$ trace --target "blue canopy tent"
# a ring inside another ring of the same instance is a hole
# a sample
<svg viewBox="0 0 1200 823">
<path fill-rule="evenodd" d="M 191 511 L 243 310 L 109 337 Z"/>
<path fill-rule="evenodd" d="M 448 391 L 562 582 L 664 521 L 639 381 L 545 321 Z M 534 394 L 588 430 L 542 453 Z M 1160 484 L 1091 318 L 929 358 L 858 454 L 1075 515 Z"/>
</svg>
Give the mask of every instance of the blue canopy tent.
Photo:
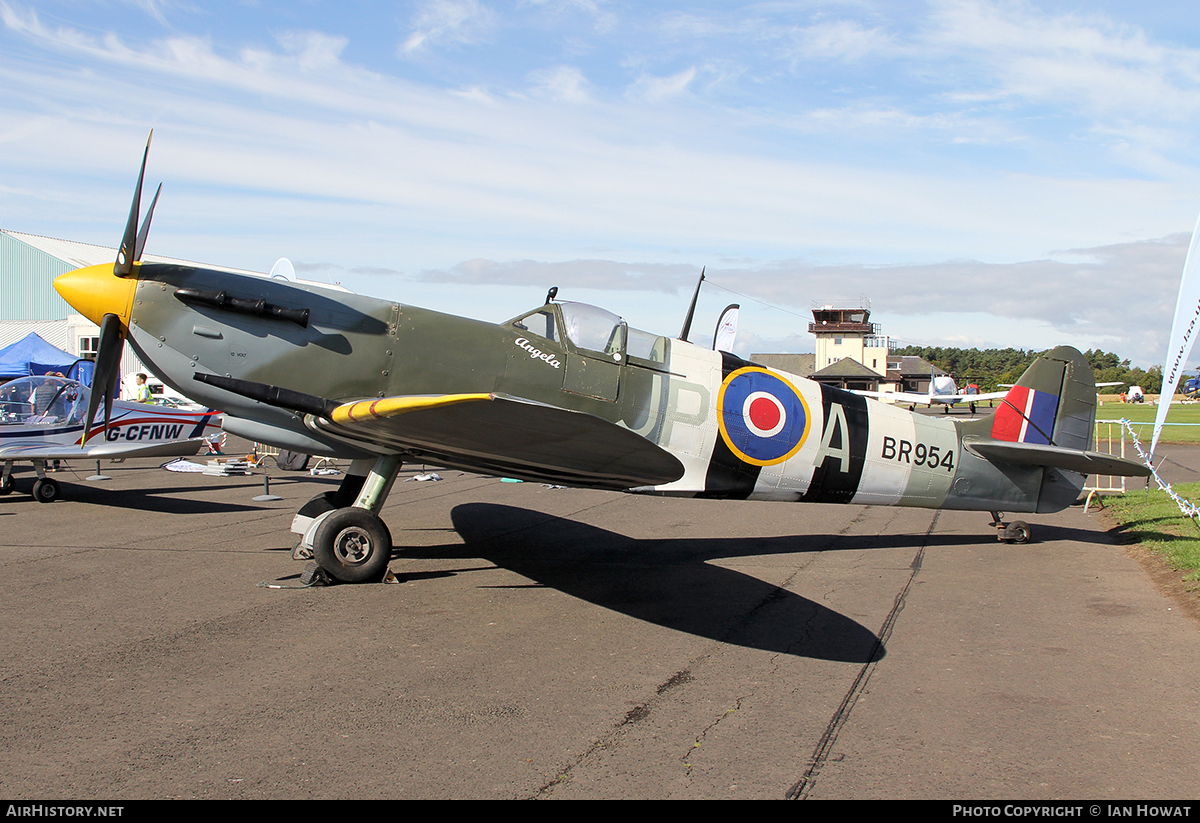
<svg viewBox="0 0 1200 823">
<path fill-rule="evenodd" d="M 0 350 L 0 379 L 9 379 L 18 377 L 59 372 L 66 373 L 78 358 L 51 345 L 34 332 L 24 338 Z"/>
</svg>

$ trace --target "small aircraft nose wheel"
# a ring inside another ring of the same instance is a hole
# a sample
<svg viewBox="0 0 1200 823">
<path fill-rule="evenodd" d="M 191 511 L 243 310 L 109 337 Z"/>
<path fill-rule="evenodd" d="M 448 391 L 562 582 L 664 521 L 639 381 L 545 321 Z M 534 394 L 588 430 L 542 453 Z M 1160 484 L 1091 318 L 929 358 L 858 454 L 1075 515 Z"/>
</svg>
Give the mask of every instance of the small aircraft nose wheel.
<svg viewBox="0 0 1200 823">
<path fill-rule="evenodd" d="M 15 487 L 15 479 L 10 475 L 0 478 L 0 495 L 7 495 L 14 491 Z"/>
<path fill-rule="evenodd" d="M 314 535 L 313 544 L 314 558 L 320 567 L 337 580 L 348 583 L 373 582 L 381 580 L 391 557 L 392 539 L 385 523 L 376 515 L 362 508 L 349 507 L 336 510 L 324 519 Z"/>
<path fill-rule="evenodd" d="M 34 482 L 32 490 L 33 497 L 39 502 L 44 503 L 49 503 L 55 501 L 60 496 L 60 486 L 56 480 L 49 478 L 41 478 Z"/>
</svg>

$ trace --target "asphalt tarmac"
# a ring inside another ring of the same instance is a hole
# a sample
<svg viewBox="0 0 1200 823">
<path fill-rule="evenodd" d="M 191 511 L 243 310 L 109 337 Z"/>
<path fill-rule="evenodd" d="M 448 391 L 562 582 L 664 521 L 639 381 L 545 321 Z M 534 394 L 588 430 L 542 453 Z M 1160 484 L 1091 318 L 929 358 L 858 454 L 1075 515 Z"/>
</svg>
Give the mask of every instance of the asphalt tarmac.
<svg viewBox="0 0 1200 823">
<path fill-rule="evenodd" d="M 406 469 L 383 512 L 400 550 L 391 565 L 399 584 L 273 589 L 258 584 L 300 585 L 288 525 L 298 505 L 339 481 L 269 470 L 279 502 L 259 503 L 263 476 L 224 478 L 170 473 L 145 460 L 103 466 L 112 481 L 86 482 L 94 463 L 62 470 L 63 500 L 41 505 L 28 496 L 31 473 L 18 477 L 20 492 L 0 498 L 0 596 L 4 643 L 0 669 L 0 797 L 16 799 L 261 798 L 726 798 L 1160 799 L 1194 797 L 1200 770 L 1200 626 L 1158 591 L 1101 512 L 1031 516 L 1034 544 L 998 544 L 986 514 L 843 506 L 661 499 L 546 487 L 441 470 L 442 481 L 417 482 Z"/>
</svg>

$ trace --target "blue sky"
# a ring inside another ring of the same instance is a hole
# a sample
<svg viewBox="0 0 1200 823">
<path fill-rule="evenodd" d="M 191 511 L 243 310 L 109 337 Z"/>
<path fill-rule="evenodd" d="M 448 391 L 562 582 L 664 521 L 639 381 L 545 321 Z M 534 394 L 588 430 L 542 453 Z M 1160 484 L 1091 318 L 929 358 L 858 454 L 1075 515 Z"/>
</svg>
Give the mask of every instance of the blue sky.
<svg viewBox="0 0 1200 823">
<path fill-rule="evenodd" d="M 551 284 L 565 297 L 601 304 L 652 331 L 676 333 L 701 266 L 710 275 L 695 324 L 702 338 L 727 302 L 743 303 L 739 352 L 812 349 L 806 329 L 811 304 L 868 298 L 886 333 L 911 344 L 1042 347 L 1062 342 L 1117 351 L 1143 365 L 1162 360 L 1188 240 L 1200 206 L 1200 11 L 1187 4 L 1159 2 L 661 2 L 439 0 L 383 3 L 0 2 L 0 227 L 114 246 L 121 230 L 146 133 L 156 129 L 147 177 L 165 182 L 148 251 L 265 271 L 282 255 L 304 276 L 427 307 L 499 321 L 539 302 Z"/>
</svg>

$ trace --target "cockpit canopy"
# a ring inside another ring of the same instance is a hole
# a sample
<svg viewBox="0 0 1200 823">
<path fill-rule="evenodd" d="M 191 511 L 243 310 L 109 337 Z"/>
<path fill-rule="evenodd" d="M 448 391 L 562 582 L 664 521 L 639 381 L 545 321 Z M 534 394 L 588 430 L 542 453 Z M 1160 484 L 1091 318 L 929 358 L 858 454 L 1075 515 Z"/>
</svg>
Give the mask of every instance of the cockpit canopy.
<svg viewBox="0 0 1200 823">
<path fill-rule="evenodd" d="M 554 301 L 510 321 L 509 324 L 529 333 L 560 344 L 565 340 L 573 347 L 587 353 L 599 353 L 618 361 L 626 356 L 656 363 L 665 362 L 667 346 L 666 338 L 629 327 L 621 317 L 606 310 L 589 304 L 567 301 Z"/>
<path fill-rule="evenodd" d="M 77 381 L 55 376 L 46 375 L 19 378 L 0 385 L 0 425 L 82 425 L 86 413 L 90 390 Z"/>
</svg>

